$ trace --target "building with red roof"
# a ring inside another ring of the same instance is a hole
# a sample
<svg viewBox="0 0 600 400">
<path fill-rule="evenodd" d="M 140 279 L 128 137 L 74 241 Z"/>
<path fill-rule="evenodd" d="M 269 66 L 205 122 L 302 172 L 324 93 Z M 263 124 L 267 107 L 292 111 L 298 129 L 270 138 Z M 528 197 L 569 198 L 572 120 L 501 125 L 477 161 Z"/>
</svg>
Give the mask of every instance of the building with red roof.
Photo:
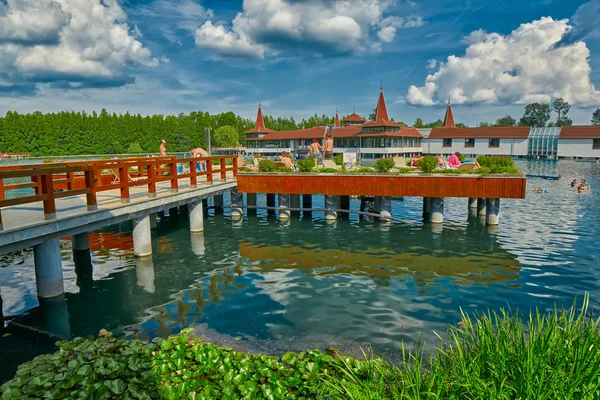
<svg viewBox="0 0 600 400">
<path fill-rule="evenodd" d="M 344 126 L 361 125 L 365 123 L 367 120 L 354 112 L 351 114 L 343 119 Z"/>
<path fill-rule="evenodd" d="M 558 157 L 567 158 L 591 158 L 600 159 L 600 126 L 591 125 L 589 126 L 566 126 L 561 128 L 558 138 Z"/>
</svg>

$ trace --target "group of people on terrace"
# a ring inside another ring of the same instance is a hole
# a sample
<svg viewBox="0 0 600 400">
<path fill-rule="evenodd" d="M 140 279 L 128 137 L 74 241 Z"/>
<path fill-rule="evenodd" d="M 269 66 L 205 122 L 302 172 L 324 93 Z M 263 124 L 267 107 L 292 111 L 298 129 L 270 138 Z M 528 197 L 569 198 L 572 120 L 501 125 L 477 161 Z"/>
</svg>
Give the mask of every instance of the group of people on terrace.
<svg viewBox="0 0 600 400">
<path fill-rule="evenodd" d="M 323 156 L 322 150 L 324 150 L 324 160 L 333 160 L 333 140 L 329 134 L 326 134 L 325 147 L 324 147 L 319 143 L 318 139 L 314 138 L 312 143 L 309 148 L 309 155 L 313 158 L 315 167 L 317 167 L 319 159 Z"/>
</svg>

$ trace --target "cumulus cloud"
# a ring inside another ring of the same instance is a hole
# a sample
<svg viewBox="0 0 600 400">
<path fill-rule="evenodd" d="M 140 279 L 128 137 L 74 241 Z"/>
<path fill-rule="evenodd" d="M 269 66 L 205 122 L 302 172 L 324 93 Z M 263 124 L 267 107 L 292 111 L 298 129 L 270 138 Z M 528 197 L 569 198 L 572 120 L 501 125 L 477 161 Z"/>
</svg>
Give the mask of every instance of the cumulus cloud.
<svg viewBox="0 0 600 400">
<path fill-rule="evenodd" d="M 74 83 L 71 87 L 99 86 L 103 85 L 116 86 L 132 82 L 133 78 L 126 76 L 125 69 L 130 64 L 138 64 L 148 66 L 156 66 L 160 62 L 135 38 L 141 34 L 136 26 L 132 31 L 126 23 L 126 15 L 116 0 L 9 0 L 6 6 L 0 2 L 0 23 L 16 24 L 17 29 L 9 28 L 8 34 L 4 24 L 0 24 L 0 65 L 7 66 L 0 71 L 1 78 L 26 82 L 44 82 L 61 81 Z M 36 21 L 23 26 L 26 21 Z"/>
<path fill-rule="evenodd" d="M 580 42 L 559 46 L 560 42 L 572 29 L 567 20 L 554 20 L 548 16 L 539 20 L 523 24 L 506 36 L 477 30 L 464 39 L 468 46 L 463 56 L 449 56 L 445 62 L 434 63 L 430 62 L 429 66 L 438 68 L 435 72 L 427 76 L 424 86 L 411 86 L 408 91 L 407 100 L 410 104 L 428 106 L 444 102 L 449 98 L 455 104 L 473 103 L 478 104 L 524 104 L 532 102 L 548 102 L 554 98 L 561 97 L 572 104 L 592 105 L 600 103 L 600 93 L 590 81 L 589 51 L 585 43 Z"/>
<path fill-rule="evenodd" d="M 560 44 L 570 44 L 588 37 L 599 33 L 598 21 L 600 18 L 600 0 L 593 0 L 580 6 L 571 19 L 571 22 L 573 26 L 572 30 L 566 34 Z"/>
<path fill-rule="evenodd" d="M 310 0 L 306 1 L 288 0 L 244 0 L 243 9 L 232 22 L 230 29 L 222 24 L 214 24 L 210 21 L 205 22 L 195 33 L 196 45 L 216 52 L 221 55 L 263 58 L 267 52 L 276 53 L 282 51 L 306 51 L 318 54 L 335 54 L 352 53 L 369 49 L 379 49 L 382 42 L 388 43 L 394 40 L 398 28 L 418 27 L 424 23 L 421 17 L 413 16 L 406 18 L 385 16 L 386 12 L 393 3 L 393 0 Z"/>
</svg>

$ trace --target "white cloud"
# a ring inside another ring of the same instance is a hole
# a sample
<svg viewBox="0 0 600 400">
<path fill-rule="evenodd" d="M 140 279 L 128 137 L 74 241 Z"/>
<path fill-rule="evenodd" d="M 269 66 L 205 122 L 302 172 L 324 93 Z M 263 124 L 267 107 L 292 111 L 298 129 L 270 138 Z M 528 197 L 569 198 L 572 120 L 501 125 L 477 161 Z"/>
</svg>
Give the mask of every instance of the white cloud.
<svg viewBox="0 0 600 400">
<path fill-rule="evenodd" d="M 33 44 L 44 43 L 56 43 L 59 39 L 59 34 L 62 28 L 69 23 L 69 15 L 62 10 L 60 4 L 54 1 L 28 0 L 8 0 L 6 5 L 0 1 L 0 43 L 5 42 L 17 42 Z"/>
<path fill-rule="evenodd" d="M 444 102 L 449 98 L 455 104 L 473 103 L 486 104 L 524 104 L 532 102 L 548 102 L 554 98 L 561 97 L 572 104 L 591 105 L 600 103 L 600 93 L 590 81 L 589 51 L 585 43 L 581 42 L 558 46 L 564 36 L 572 30 L 567 20 L 554 20 L 548 16 L 539 20 L 523 24 L 507 36 L 479 31 L 472 32 L 464 41 L 468 46 L 463 57 L 451 55 L 446 61 L 437 63 L 437 71 L 427 76 L 425 86 L 419 87 L 413 85 L 409 88 L 407 99 L 410 104 L 430 106 Z M 430 66 L 436 66 L 430 61 Z"/>
<path fill-rule="evenodd" d="M 197 47 L 210 49 L 222 55 L 250 56 L 263 58 L 267 52 L 276 53 L 282 51 L 304 51 L 316 54 L 352 53 L 368 50 L 379 50 L 381 42 L 392 42 L 396 35 L 397 28 L 417 27 L 423 24 L 422 18 L 414 16 L 405 19 L 401 17 L 386 17 L 385 14 L 394 1 L 390 0 L 311 0 L 307 1 L 285 0 L 243 0 L 243 11 L 237 14 L 230 29 L 222 24 L 214 24 L 210 21 L 205 22 L 195 33 Z"/>
<path fill-rule="evenodd" d="M 48 81 L 63 80 L 69 82 L 78 82 L 93 81 L 95 85 L 110 84 L 120 84 L 131 80 L 124 72 L 128 64 L 139 64 L 147 66 L 157 66 L 159 62 L 135 37 L 141 35 L 136 26 L 132 32 L 126 22 L 127 16 L 116 0 L 47 0 L 23 1 L 11 0 L 0 18 L 7 18 L 11 21 L 24 21 L 36 19 L 42 10 L 51 10 L 53 17 L 46 15 L 46 19 L 55 22 L 44 25 L 30 25 L 20 33 L 4 37 L 4 44 L 0 44 L 0 64 L 7 63 L 12 65 L 12 71 L 4 71 L 4 74 L 30 81 Z M 58 37 L 55 43 L 42 39 L 51 37 L 57 33 Z M 35 38 L 39 38 L 39 43 L 33 42 Z"/>
</svg>

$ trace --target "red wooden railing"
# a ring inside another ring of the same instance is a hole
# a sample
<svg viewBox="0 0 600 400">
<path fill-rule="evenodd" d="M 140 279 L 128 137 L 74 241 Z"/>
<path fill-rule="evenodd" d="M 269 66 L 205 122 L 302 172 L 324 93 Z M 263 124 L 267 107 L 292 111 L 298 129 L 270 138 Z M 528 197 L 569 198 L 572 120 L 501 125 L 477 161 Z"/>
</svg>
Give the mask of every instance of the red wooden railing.
<svg viewBox="0 0 600 400">
<path fill-rule="evenodd" d="M 130 199 L 130 188 L 134 187 L 147 186 L 147 194 L 149 198 L 156 197 L 157 183 L 170 182 L 171 193 L 179 191 L 179 180 L 189 179 L 191 188 L 196 188 L 201 177 L 206 177 L 206 183 L 213 184 L 213 174 L 220 174 L 220 180 L 225 181 L 230 170 L 237 178 L 238 166 L 238 155 L 225 155 L 186 159 L 171 157 L 156 157 L 64 162 L 58 163 L 4 166 L 0 167 L 0 229 L 2 229 L 2 208 L 42 201 L 46 220 L 56 218 L 56 199 L 86 194 L 87 209 L 91 211 L 97 209 L 97 192 L 119 189 L 122 203 L 128 203 Z M 6 191 L 33 188 L 35 194 L 6 200 Z M 30 178 L 24 182 L 5 184 L 5 180 L 12 178 Z M 206 171 L 198 171 L 193 164 L 206 162 Z M 178 165 L 189 166 L 189 171 L 178 173 Z M 214 168 L 213 161 L 218 161 L 218 168 Z M 232 159 L 232 165 L 227 165 L 227 159 Z"/>
</svg>

